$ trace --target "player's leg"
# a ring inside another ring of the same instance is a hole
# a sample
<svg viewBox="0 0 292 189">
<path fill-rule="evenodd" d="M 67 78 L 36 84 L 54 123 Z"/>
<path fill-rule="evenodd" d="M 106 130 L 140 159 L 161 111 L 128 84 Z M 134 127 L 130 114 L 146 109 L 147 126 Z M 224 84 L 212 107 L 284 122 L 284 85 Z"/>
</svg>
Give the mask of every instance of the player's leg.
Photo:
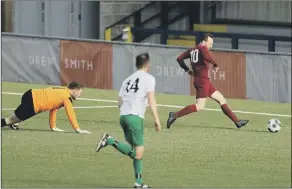
<svg viewBox="0 0 292 189">
<path fill-rule="evenodd" d="M 136 115 L 130 123 L 129 121 L 130 130 L 128 138 L 128 141 L 131 141 L 130 145 L 131 144 L 132 145 L 136 152 L 136 155 L 134 159 L 133 157 L 133 163 L 135 175 L 135 187 L 138 188 L 148 188 L 148 186 L 143 183 L 142 174 L 142 169 L 144 150 L 144 120 L 141 118 L 137 116 Z"/>
<path fill-rule="evenodd" d="M 226 100 L 222 94 L 213 87 L 213 84 L 211 87 L 210 95 L 211 94 L 210 98 L 211 98 L 217 102 L 219 103 L 223 113 L 227 116 L 229 117 L 229 119 L 233 121 L 238 128 L 239 128 L 247 124 L 248 122 L 248 120 L 239 120 L 237 117 L 229 107 L 227 104 Z"/>
<path fill-rule="evenodd" d="M 106 133 L 104 133 L 99 143 L 98 144 L 96 151 L 98 152 L 104 147 L 108 145 L 112 145 L 113 146 L 119 151 L 124 154 L 128 155 L 129 151 L 130 153 L 132 149 L 128 144 L 124 144 L 120 142 L 119 142 L 110 136 Z M 125 138 L 127 141 L 128 137 L 128 126 L 126 125 L 125 118 L 127 116 L 122 115 L 121 117 L 120 115 L 120 124 L 124 132 Z M 129 140 L 128 143 L 130 143 Z"/>
<path fill-rule="evenodd" d="M 184 116 L 194 112 L 197 112 L 204 109 L 206 101 L 206 98 L 200 98 L 196 99 L 196 104 L 192 104 L 187 106 L 174 114 L 174 116 L 176 119 Z"/>
<path fill-rule="evenodd" d="M 21 99 L 21 103 L 14 112 L 8 117 L 4 119 L 2 117 L 1 122 L 1 127 L 8 126 L 13 129 L 18 129 L 18 127 L 13 124 L 18 123 L 24 121 L 32 117 L 36 114 L 34 110 L 33 99 L 31 91 L 32 90 L 28 90 L 28 91 L 24 93 Z"/>
<path fill-rule="evenodd" d="M 5 118 L 2 118 L 1 121 L 1 127 L 12 125 L 16 123 L 18 123 L 22 121 L 14 114 L 16 113 L 12 113 L 11 115 Z"/>
<path fill-rule="evenodd" d="M 196 100 L 196 104 L 192 104 L 185 107 L 179 111 L 177 112 L 170 112 L 169 115 L 167 122 L 167 128 L 170 128 L 171 124 L 174 123 L 175 120 L 179 118 L 187 115 L 194 112 L 197 112 L 204 109 L 205 105 L 207 99 L 205 98 L 199 98 L 197 99 Z"/>
<path fill-rule="evenodd" d="M 135 186 L 139 186 L 144 185 L 142 178 L 142 166 L 143 160 L 142 160 L 144 152 L 144 146 L 139 141 L 138 143 L 134 142 L 135 140 L 131 140 L 133 141 L 131 145 L 120 142 L 114 139 L 110 136 L 109 135 L 106 142 L 107 144 L 112 146 L 119 151 L 124 154 L 129 156 L 129 157 L 133 159 L 133 163 L 135 175 Z M 131 137 L 137 135 L 137 132 L 132 132 L 132 134 L 128 134 L 127 137 L 127 141 L 131 141 L 130 137 L 133 139 L 135 137 Z M 140 146 L 135 146 L 138 144 Z M 127 131 L 130 132 L 132 131 Z"/>
<path fill-rule="evenodd" d="M 122 143 L 116 140 L 107 134 L 105 133 L 102 138 L 97 148 L 97 151 L 100 151 L 100 149 L 108 145 L 110 145 L 116 148 L 117 150 L 133 159 L 134 168 L 135 172 L 135 178 L 136 180 L 135 187 L 142 187 L 147 188 L 148 186 L 143 183 L 142 176 L 142 159 L 144 152 L 144 130 L 143 119 L 138 117 L 139 116 L 132 115 L 128 115 L 126 116 L 121 116 L 120 119 L 120 123 L 124 131 L 125 136 L 126 140 L 130 145 Z"/>
<path fill-rule="evenodd" d="M 206 102 L 208 96 L 209 86 L 206 79 L 202 79 L 198 78 L 196 80 L 195 78 L 196 97 L 196 104 L 193 104 L 189 105 L 177 112 L 170 112 L 169 115 L 167 122 L 167 128 L 170 128 L 171 125 L 176 119 L 184 116 L 194 112 L 197 112 L 204 109 Z"/>
</svg>

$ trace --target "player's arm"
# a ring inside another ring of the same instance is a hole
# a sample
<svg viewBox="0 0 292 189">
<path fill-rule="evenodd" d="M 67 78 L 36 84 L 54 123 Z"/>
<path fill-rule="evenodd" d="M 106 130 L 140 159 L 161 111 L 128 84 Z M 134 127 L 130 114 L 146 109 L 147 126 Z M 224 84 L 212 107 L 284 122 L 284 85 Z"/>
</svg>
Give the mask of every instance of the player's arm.
<svg viewBox="0 0 292 189">
<path fill-rule="evenodd" d="M 151 110 L 155 121 L 160 122 L 159 119 L 157 108 L 156 100 L 155 96 L 154 91 L 150 91 L 152 92 L 148 92 L 147 95 L 148 100 L 149 104 Z"/>
<path fill-rule="evenodd" d="M 74 130 L 78 133 L 90 133 L 90 132 L 85 130 L 81 130 L 79 126 L 77 121 L 75 112 L 73 108 L 72 103 L 69 98 L 65 98 L 64 101 L 64 107 L 69 120 Z"/>
<path fill-rule="evenodd" d="M 61 129 L 56 127 L 56 119 L 57 109 L 52 109 L 54 110 L 50 110 L 49 117 L 49 121 L 50 129 L 53 131 L 58 132 L 62 132 L 65 131 Z"/>
<path fill-rule="evenodd" d="M 122 98 L 120 95 L 118 98 L 118 107 L 120 108 L 122 104 L 123 103 Z"/>
<path fill-rule="evenodd" d="M 160 119 L 159 119 L 157 107 L 155 95 L 155 80 L 153 77 L 152 81 L 151 79 L 148 85 L 147 92 L 147 96 L 148 102 L 154 118 L 155 122 L 156 130 L 158 131 L 162 130 L 161 129 Z"/>
<path fill-rule="evenodd" d="M 57 109 L 52 109 L 54 110 L 50 110 L 49 117 L 49 124 L 51 129 L 54 128 L 56 128 L 56 117 Z"/>
<path fill-rule="evenodd" d="M 124 81 L 121 87 L 119 92 L 118 103 L 118 107 L 120 108 L 123 102 L 122 99 L 124 88 Z"/>
<path fill-rule="evenodd" d="M 185 63 L 184 60 L 188 58 L 190 58 L 190 49 L 188 49 L 188 50 L 180 54 L 178 58 L 177 57 L 177 61 L 182 69 L 184 69 L 187 73 L 189 70 L 189 69 Z"/>
<path fill-rule="evenodd" d="M 214 67 L 218 67 L 218 65 L 215 61 L 210 54 L 208 49 L 206 48 L 208 47 L 203 46 L 205 47 L 203 47 L 200 49 L 203 57 L 205 60 L 214 65 Z"/>
</svg>

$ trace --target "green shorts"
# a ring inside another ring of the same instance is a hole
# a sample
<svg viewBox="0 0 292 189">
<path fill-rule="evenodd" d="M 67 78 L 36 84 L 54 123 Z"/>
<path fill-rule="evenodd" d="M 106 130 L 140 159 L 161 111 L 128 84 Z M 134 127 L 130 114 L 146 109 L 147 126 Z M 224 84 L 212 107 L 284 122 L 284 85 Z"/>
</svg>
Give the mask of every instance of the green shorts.
<svg viewBox="0 0 292 189">
<path fill-rule="evenodd" d="M 142 146 L 144 145 L 144 120 L 138 116 L 136 115 L 121 115 L 120 118 L 120 124 L 123 129 L 125 138 L 128 143 L 133 147 Z"/>
</svg>

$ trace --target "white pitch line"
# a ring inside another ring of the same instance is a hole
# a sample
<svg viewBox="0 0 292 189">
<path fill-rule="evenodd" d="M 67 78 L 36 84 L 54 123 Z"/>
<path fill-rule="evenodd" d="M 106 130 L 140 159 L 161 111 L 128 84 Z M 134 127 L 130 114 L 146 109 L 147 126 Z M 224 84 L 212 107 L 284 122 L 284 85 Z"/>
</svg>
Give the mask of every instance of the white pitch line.
<svg viewBox="0 0 292 189">
<path fill-rule="evenodd" d="M 291 115 L 279 114 L 266 113 L 258 112 L 251 112 L 245 111 L 235 110 L 232 112 L 246 114 L 262 115 L 270 116 L 285 117 L 291 117 Z M 179 108 L 184 108 L 184 106 L 167 105 L 158 104 L 157 105 L 157 106 L 164 107 Z M 213 111 L 220 112 L 223 110 L 219 109 L 205 108 L 203 109 L 207 111 Z"/>
<path fill-rule="evenodd" d="M 3 111 L 14 110 L 17 108 L 2 108 L 1 110 Z"/>
<path fill-rule="evenodd" d="M 107 102 L 116 103 L 119 101 L 109 100 L 99 99 L 95 99 L 81 98 L 77 98 L 77 100 L 91 101 L 103 102 Z"/>
<path fill-rule="evenodd" d="M 98 108 L 118 108 L 118 106 L 80 106 L 78 107 L 72 107 L 75 109 L 83 109 Z"/>
<path fill-rule="evenodd" d="M 236 110 L 232 112 L 245 114 L 262 115 L 269 116 L 286 117 L 291 117 L 291 115 L 281 114 L 276 114 L 260 112 L 252 112 Z M 78 98 L 78 100 L 92 101 L 101 102 L 108 102 L 117 103 L 117 101 L 111 100 L 98 99 L 82 98 Z M 185 106 L 169 105 L 158 104 L 156 105 L 162 107 L 177 108 L 182 108 Z M 2 94 L 18 95 L 22 95 L 22 93 L 16 93 L 6 92 L 2 92 Z M 220 109 L 204 108 L 204 110 L 209 111 L 223 111 Z M 92 107 L 94 107 L 93 105 Z"/>
<path fill-rule="evenodd" d="M 72 107 L 75 109 L 90 109 L 95 108 L 93 109 L 100 108 L 118 108 L 118 106 L 78 106 L 76 107 Z M 14 110 L 17 108 L 2 108 L 1 110 L 3 111 L 8 110 L 6 111 L 10 110 Z"/>
<path fill-rule="evenodd" d="M 20 96 L 24 94 L 22 93 L 18 93 L 4 92 L 0 92 L 3 94 L 7 94 L 16 95 Z"/>
</svg>

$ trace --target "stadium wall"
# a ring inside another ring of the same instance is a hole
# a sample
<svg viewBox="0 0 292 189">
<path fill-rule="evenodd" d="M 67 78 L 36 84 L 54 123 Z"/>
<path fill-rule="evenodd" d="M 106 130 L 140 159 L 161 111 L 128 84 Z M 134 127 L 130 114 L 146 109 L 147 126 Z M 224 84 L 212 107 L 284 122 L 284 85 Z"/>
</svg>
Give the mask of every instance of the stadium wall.
<svg viewBox="0 0 292 189">
<path fill-rule="evenodd" d="M 75 39 L 20 35 L 12 34 L 2 33 L 2 42 L 3 46 L 2 51 L 2 81 L 34 83 L 57 85 L 65 85 L 74 80 L 83 83 L 86 87 L 104 89 L 119 89 L 122 82 L 128 75 L 135 71 L 135 56 L 140 53 L 147 52 L 151 55 L 151 68 L 150 73 L 156 77 L 156 91 L 162 93 L 167 93 L 185 95 L 196 95 L 192 85 L 193 81 L 179 66 L 176 61 L 176 57 L 185 50 L 185 47 L 174 47 L 159 45 L 84 40 L 80 41 Z M 227 50 L 225 49 L 218 49 L 211 52 L 215 60 L 220 64 L 220 70 L 216 74 L 210 67 L 209 76 L 214 86 L 224 94 L 227 98 L 248 99 L 279 102 L 287 102 L 291 103 L 291 54 L 259 52 Z"/>
<path fill-rule="evenodd" d="M 291 1 L 234 1 L 223 1 L 218 3 L 216 7 L 216 19 L 233 20 L 245 20 L 249 21 L 268 22 L 275 22 L 273 23 L 280 22 L 287 23 L 287 24 L 291 23 Z"/>
<path fill-rule="evenodd" d="M 166 93 L 186 95 L 190 95 L 190 83 L 189 76 L 185 74 L 183 70 L 179 66 L 176 62 L 176 58 L 182 50 L 173 48 L 161 47 L 138 46 L 136 45 L 130 46 L 126 45 L 114 45 L 113 54 L 114 60 L 113 64 L 114 71 L 113 69 L 114 80 L 113 78 L 114 85 L 114 89 L 119 89 L 123 80 L 131 73 L 136 70 L 135 65 L 135 56 L 141 53 L 146 52 L 150 53 L 151 64 L 151 68 L 150 72 L 156 79 L 156 91 L 162 93 Z M 119 65 L 120 69 L 116 69 Z"/>
<path fill-rule="evenodd" d="M 16 0 L 9 0 L 13 10 L 11 18 L 12 20 L 12 31 L 15 33 L 20 33 L 37 35 L 56 36 L 97 39 L 99 39 L 99 33 L 100 29 L 99 25 L 100 19 L 100 12 L 99 1 L 52 1 L 28 0 L 30 1 Z"/>
<path fill-rule="evenodd" d="M 61 40 L 60 63 L 60 78 L 62 85 L 65 85 L 72 81 L 77 81 L 81 83 L 85 86 L 91 88 L 112 89 L 112 56 L 112 45 L 110 44 L 101 43 L 85 42 L 79 41 Z"/>
<path fill-rule="evenodd" d="M 264 101 L 285 102 L 291 102 L 291 56 L 279 55 L 272 55 L 254 54 L 246 53 L 246 78 L 247 86 L 246 97 L 249 99 L 260 100 Z"/>
<path fill-rule="evenodd" d="M 46 84 L 59 85 L 61 84 L 60 77 L 60 40 L 25 37 L 6 36 L 2 36 L 2 80 L 5 81 L 17 82 L 34 83 Z"/>
</svg>

